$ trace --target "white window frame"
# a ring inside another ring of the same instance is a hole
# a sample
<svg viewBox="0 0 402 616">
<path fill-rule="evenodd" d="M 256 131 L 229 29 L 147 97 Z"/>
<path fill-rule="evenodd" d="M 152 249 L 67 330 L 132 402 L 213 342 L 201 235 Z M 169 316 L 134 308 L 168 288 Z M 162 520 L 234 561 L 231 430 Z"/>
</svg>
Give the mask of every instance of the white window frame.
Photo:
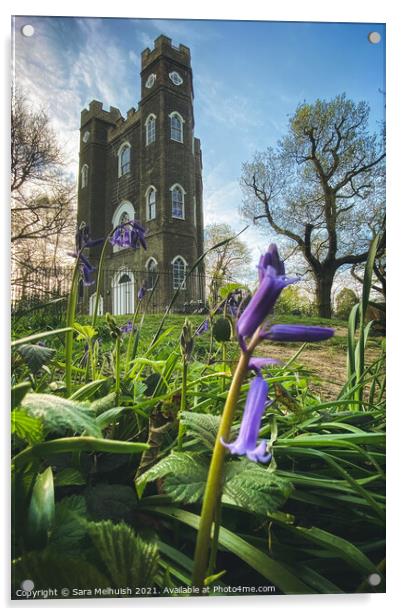
<svg viewBox="0 0 402 616">
<path fill-rule="evenodd" d="M 178 111 L 174 111 L 169 114 L 170 122 L 170 139 L 176 142 L 180 143 L 184 143 L 184 128 L 185 120 Z M 180 124 L 180 130 L 177 126 L 173 128 L 173 120 L 178 120 Z M 179 138 L 177 138 L 177 133 L 179 133 Z M 176 133 L 176 136 L 173 135 Z"/>
<path fill-rule="evenodd" d="M 180 288 L 181 290 L 185 290 L 186 288 L 186 284 L 182 284 L 186 276 L 188 264 L 186 260 L 183 256 L 179 255 L 176 255 L 174 259 L 173 259 L 171 263 L 172 267 L 172 279 L 173 289 L 176 290 Z M 176 279 L 175 272 L 175 268 L 176 264 L 179 260 L 183 263 L 184 267 L 183 272 L 183 277 L 178 282 Z"/>
<path fill-rule="evenodd" d="M 118 152 L 118 176 L 119 178 L 130 173 L 131 171 L 131 144 L 125 140 L 120 146 Z M 129 158 L 128 162 L 124 163 L 125 168 L 128 164 L 128 169 L 123 169 L 123 163 L 122 159 L 123 153 L 128 149 L 129 154 Z"/>
<path fill-rule="evenodd" d="M 146 278 L 145 282 L 146 288 L 149 291 L 153 290 L 154 286 L 155 285 L 149 286 L 149 277 L 152 272 L 156 275 L 157 275 L 158 262 L 157 261 L 154 257 L 149 257 L 145 264 Z M 154 270 L 150 270 L 149 268 L 151 264 L 154 264 L 155 268 Z"/>
<path fill-rule="evenodd" d="M 86 188 L 88 185 L 89 172 L 89 168 L 88 164 L 84 163 L 86 164 L 82 165 L 81 172 L 81 189 Z"/>
<path fill-rule="evenodd" d="M 156 198 L 157 192 L 156 188 L 152 185 L 150 185 L 147 189 L 145 195 L 146 215 L 146 219 L 147 221 L 152 220 L 156 218 Z M 151 205 L 150 200 L 150 197 L 152 193 L 154 196 L 153 202 Z M 151 209 L 150 206 L 150 205 L 154 206 Z"/>
<path fill-rule="evenodd" d="M 156 120 L 157 116 L 155 114 L 151 113 L 152 114 L 149 114 L 145 122 L 145 128 L 146 146 L 147 146 L 156 141 Z"/>
<path fill-rule="evenodd" d="M 176 71 L 173 71 L 169 73 L 169 77 L 173 84 L 177 86 L 179 86 L 183 84 L 183 79 L 180 74 Z"/>
<path fill-rule="evenodd" d="M 96 292 L 89 297 L 89 315 L 93 315 L 94 313 L 95 304 L 96 296 Z M 102 316 L 103 314 L 104 307 L 103 303 L 103 299 L 102 295 L 99 295 L 98 307 L 98 311 L 97 312 L 98 316 Z"/>
<path fill-rule="evenodd" d="M 171 205 L 172 217 L 176 219 L 184 220 L 185 218 L 185 198 L 186 192 L 182 186 L 178 183 L 175 183 L 174 185 L 170 187 L 171 195 Z M 174 193 L 178 190 L 181 192 L 182 196 L 182 216 L 177 216 L 179 215 L 174 214 Z"/>
<path fill-rule="evenodd" d="M 135 309 L 135 281 L 133 272 L 124 267 L 123 267 L 113 276 L 111 285 L 112 289 L 112 313 L 116 315 L 133 314 Z M 122 276 L 128 275 L 129 281 L 122 283 L 119 282 Z"/>
<path fill-rule="evenodd" d="M 124 213 L 127 213 L 128 219 L 131 220 L 135 220 L 135 211 L 134 207 L 130 201 L 124 200 L 119 205 L 116 209 L 113 215 L 112 222 L 112 229 L 116 228 L 121 223 L 121 219 Z M 125 249 L 119 246 L 113 246 L 113 252 L 118 252 Z"/>
</svg>

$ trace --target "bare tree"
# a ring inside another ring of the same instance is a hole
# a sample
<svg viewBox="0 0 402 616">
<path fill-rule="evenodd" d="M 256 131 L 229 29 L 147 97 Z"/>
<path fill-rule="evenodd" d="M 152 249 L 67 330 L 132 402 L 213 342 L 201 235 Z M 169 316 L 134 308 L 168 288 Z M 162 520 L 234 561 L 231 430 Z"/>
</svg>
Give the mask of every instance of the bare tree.
<svg viewBox="0 0 402 616">
<path fill-rule="evenodd" d="M 217 303 L 219 288 L 228 281 L 241 282 L 248 277 L 249 273 L 248 266 L 252 260 L 250 252 L 245 242 L 237 237 L 230 242 L 216 249 L 208 254 L 206 258 L 206 274 L 208 281 L 209 291 L 209 295 L 213 304 Z M 205 229 L 205 246 L 206 250 L 224 240 L 234 236 L 235 232 L 230 225 L 223 223 L 216 223 L 208 225 Z"/>
<path fill-rule="evenodd" d="M 319 314 L 324 317 L 331 317 L 331 289 L 336 271 L 366 262 L 369 244 L 373 236 L 373 228 L 379 224 L 384 215 L 384 174 L 383 161 L 385 156 L 383 139 L 368 131 L 369 106 L 364 102 L 356 103 L 341 95 L 330 101 L 317 100 L 314 104 L 300 104 L 290 121 L 288 133 L 275 149 L 270 148 L 262 153 L 257 153 L 252 161 L 244 164 L 241 182 L 245 195 L 242 213 L 258 224 L 265 223 L 278 235 L 286 237 L 303 257 L 315 282 L 315 292 Z"/>
</svg>

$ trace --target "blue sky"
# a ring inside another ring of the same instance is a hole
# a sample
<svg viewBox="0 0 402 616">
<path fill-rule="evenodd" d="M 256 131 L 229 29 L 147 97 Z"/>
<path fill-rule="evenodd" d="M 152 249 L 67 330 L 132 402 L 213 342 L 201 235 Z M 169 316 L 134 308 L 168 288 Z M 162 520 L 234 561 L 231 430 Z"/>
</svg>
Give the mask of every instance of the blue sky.
<svg viewBox="0 0 402 616">
<path fill-rule="evenodd" d="M 140 53 L 146 47 L 152 47 L 154 39 L 162 33 L 172 38 L 174 44 L 185 43 L 191 49 L 194 78 L 196 135 L 201 139 L 204 165 L 204 205 L 206 222 L 229 222 L 237 231 L 245 225 L 238 214 L 242 197 L 239 185 L 242 163 L 252 157 L 253 152 L 275 144 L 286 131 L 289 117 L 300 102 L 333 97 L 342 92 L 354 100 L 367 100 L 371 108 L 371 126 L 374 131 L 384 116 L 384 96 L 379 90 L 385 91 L 385 27 L 380 24 L 359 24 L 186 20 L 158 20 L 40 17 L 16 17 L 15 22 L 15 80 L 26 88 L 33 103 L 45 106 L 67 152 L 71 173 L 77 174 L 80 111 L 94 98 L 119 108 L 124 115 L 130 107 L 137 106 L 140 96 Z M 250 242 L 256 255 L 264 249 L 269 238 L 252 228 L 243 235 Z M 27 23 L 34 25 L 35 33 L 31 38 L 22 37 L 20 27 Z M 370 31 L 379 31 L 383 38 L 378 45 L 370 44 L 367 37 Z"/>
</svg>

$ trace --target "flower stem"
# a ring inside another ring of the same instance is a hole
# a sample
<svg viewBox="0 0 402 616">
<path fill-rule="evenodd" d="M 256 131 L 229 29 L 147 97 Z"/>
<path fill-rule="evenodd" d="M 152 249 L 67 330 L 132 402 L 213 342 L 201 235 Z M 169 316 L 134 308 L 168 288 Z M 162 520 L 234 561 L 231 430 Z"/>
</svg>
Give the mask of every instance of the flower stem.
<svg viewBox="0 0 402 616">
<path fill-rule="evenodd" d="M 138 300 L 134 313 L 131 320 L 132 322 L 132 328 L 129 337 L 126 351 L 125 366 L 125 375 L 128 375 L 129 366 L 131 359 L 132 352 L 134 339 L 134 333 L 135 325 L 139 310 L 141 304 L 141 300 Z"/>
<path fill-rule="evenodd" d="M 68 300 L 66 319 L 66 326 L 71 328 L 66 334 L 65 339 L 65 372 L 66 392 L 68 398 L 71 395 L 72 383 L 72 366 L 73 344 L 73 335 L 74 333 L 72 327 L 75 321 L 75 317 L 77 298 L 79 271 L 79 257 L 78 255 L 73 272 L 71 287 Z"/>
<path fill-rule="evenodd" d="M 226 401 L 217 435 L 210 465 L 204 496 L 195 550 L 193 576 L 193 585 L 202 588 L 206 576 L 212 523 L 217 509 L 222 486 L 225 449 L 221 442 L 221 438 L 228 439 L 240 390 L 244 379 L 247 373 L 250 351 L 241 352 L 240 359 L 233 377 Z"/>
<path fill-rule="evenodd" d="M 114 230 L 113 230 L 106 238 L 103 244 L 99 261 L 97 274 L 96 287 L 96 291 L 95 300 L 92 318 L 92 324 L 91 322 L 92 327 L 95 327 L 96 322 L 98 315 L 98 311 L 100 292 L 101 281 L 103 273 L 103 265 L 106 254 L 106 249 L 109 244 L 109 240 Z"/>
<path fill-rule="evenodd" d="M 181 399 L 179 417 L 178 440 L 178 450 L 180 451 L 182 448 L 182 444 L 184 433 L 184 426 L 182 422 L 181 414 L 186 408 L 187 386 L 187 382 L 188 366 L 187 362 L 185 358 L 183 358 L 182 369 L 182 380 Z"/>
<path fill-rule="evenodd" d="M 115 350 L 115 380 L 116 402 L 116 406 L 119 406 L 120 390 L 120 359 L 121 341 L 119 335 L 116 339 Z"/>
</svg>

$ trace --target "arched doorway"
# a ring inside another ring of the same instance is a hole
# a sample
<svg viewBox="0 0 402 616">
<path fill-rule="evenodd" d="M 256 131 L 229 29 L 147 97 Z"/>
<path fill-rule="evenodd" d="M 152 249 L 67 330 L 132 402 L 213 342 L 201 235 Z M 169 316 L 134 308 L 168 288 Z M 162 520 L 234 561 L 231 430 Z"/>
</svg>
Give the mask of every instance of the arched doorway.
<svg viewBox="0 0 402 616">
<path fill-rule="evenodd" d="M 112 311 L 114 315 L 132 314 L 134 311 L 134 276 L 132 272 L 127 270 L 121 270 L 114 275 L 112 282 Z"/>
</svg>

